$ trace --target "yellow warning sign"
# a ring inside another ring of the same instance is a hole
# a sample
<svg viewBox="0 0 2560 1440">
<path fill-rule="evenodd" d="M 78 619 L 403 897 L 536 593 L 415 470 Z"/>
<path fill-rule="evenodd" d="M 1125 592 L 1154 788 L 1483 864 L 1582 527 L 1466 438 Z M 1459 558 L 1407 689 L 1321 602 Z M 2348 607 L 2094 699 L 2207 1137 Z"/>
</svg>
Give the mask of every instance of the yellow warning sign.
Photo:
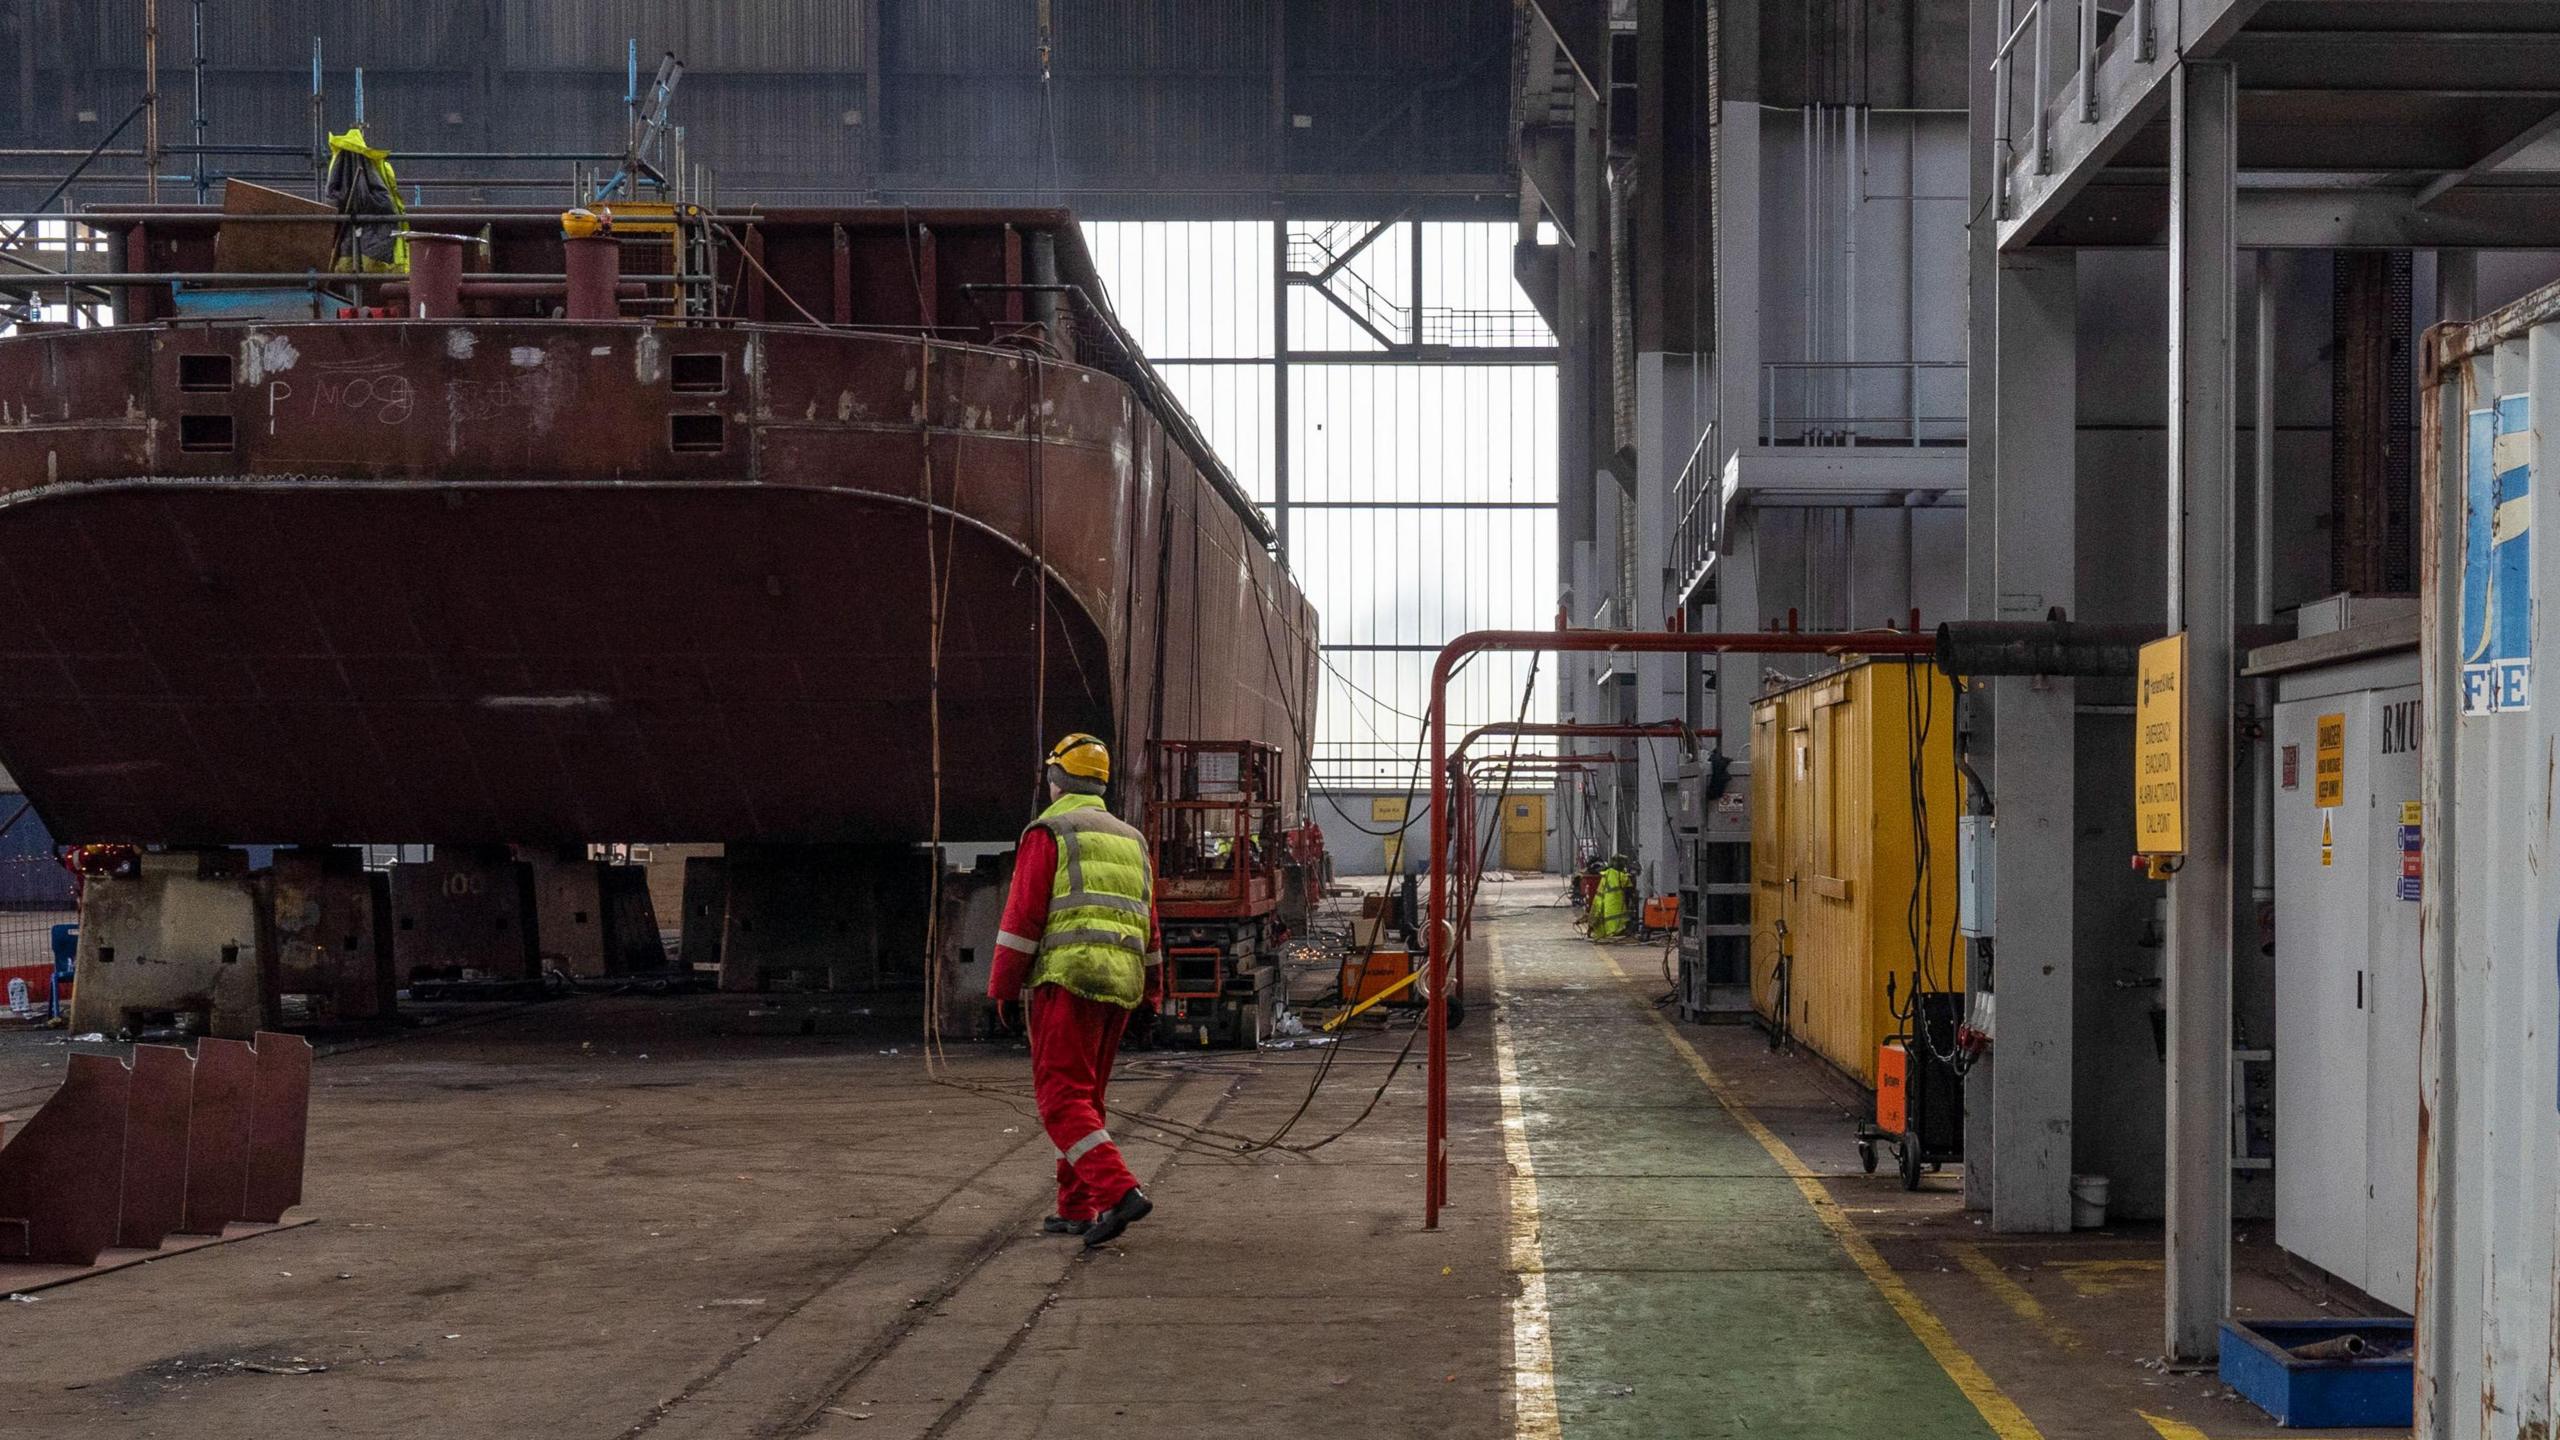
<svg viewBox="0 0 2560 1440">
<path fill-rule="evenodd" d="M 2418 826 L 2422 824 L 2423 816 L 2423 805 L 2421 801 L 2403 801 L 2401 807 L 2400 823 L 2404 826 Z"/>
<path fill-rule="evenodd" d="M 2346 717 L 2344 713 L 2332 713 L 2319 716 L 2316 723 L 2315 804 L 2319 808 L 2335 808 L 2343 805 Z"/>
<path fill-rule="evenodd" d="M 2330 817 L 2323 815 L 2322 820 L 2323 829 L 2320 845 L 2320 864 L 2325 867 L 2333 866 L 2334 856 L 2334 841 Z"/>
<path fill-rule="evenodd" d="M 1371 819 L 1373 823 L 1401 822 L 1407 818 L 1408 798 L 1403 796 L 1374 796 L 1371 801 Z"/>
<path fill-rule="evenodd" d="M 2183 855 L 2185 848 L 2183 785 L 2185 770 L 2182 689 L 2187 650 L 2184 633 L 2144 644 L 2140 650 L 2136 758 L 2136 835 L 2138 852 L 2151 855 Z"/>
</svg>

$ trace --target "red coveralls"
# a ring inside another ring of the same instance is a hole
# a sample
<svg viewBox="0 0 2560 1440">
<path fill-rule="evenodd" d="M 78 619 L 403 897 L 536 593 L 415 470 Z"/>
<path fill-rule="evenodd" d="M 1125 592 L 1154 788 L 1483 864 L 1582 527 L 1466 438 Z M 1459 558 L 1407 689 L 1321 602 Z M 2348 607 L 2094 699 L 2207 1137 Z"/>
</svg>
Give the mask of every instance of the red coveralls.
<svg viewBox="0 0 2560 1440">
<path fill-rule="evenodd" d="M 1131 1011 L 1114 1004 L 1091 1000 L 1051 983 L 1033 987 L 1026 1011 L 1037 1106 L 1042 1125 L 1057 1152 L 1058 1215 L 1070 1220 L 1090 1220 L 1139 1186 L 1105 1128 L 1105 1091 Z M 1020 998 L 1036 957 L 1037 942 L 1045 930 L 1058 856 L 1057 841 L 1048 829 L 1035 826 L 1022 836 L 987 989 L 991 999 L 1007 1002 Z M 1163 999 L 1163 966 L 1151 963 L 1145 969 L 1145 1003 L 1150 1009 Z M 1162 956 L 1162 934 L 1151 905 L 1149 955 Z"/>
</svg>

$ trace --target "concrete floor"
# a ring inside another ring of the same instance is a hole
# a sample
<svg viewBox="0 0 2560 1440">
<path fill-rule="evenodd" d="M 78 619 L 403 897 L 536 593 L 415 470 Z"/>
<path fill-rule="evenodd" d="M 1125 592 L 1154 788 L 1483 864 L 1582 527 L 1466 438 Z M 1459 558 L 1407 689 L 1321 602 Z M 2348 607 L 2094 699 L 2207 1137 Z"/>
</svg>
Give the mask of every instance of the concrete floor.
<svg viewBox="0 0 2560 1440">
<path fill-rule="evenodd" d="M 1847 1136 L 1855 1101 L 1834 1076 L 1740 1028 L 1675 1027 L 1657 1017 L 1658 954 L 1574 938 L 1545 884 L 1496 887 L 1482 982 L 1504 994 L 1454 1036 L 1452 1205 L 1439 1232 L 1421 1231 L 1419 1049 L 1364 1126 L 1310 1153 L 1237 1151 L 1228 1136 L 1267 1136 L 1298 1110 L 1321 1051 L 1131 1056 L 1115 1086 L 1118 1133 L 1161 1208 L 1122 1243 L 1094 1256 L 1034 1232 L 1049 1203 L 1050 1152 L 1030 1118 L 1019 1051 L 956 1048 L 936 1084 L 905 1017 L 828 1011 L 810 1028 L 744 997 L 594 998 L 497 1011 L 325 1056 L 316 1071 L 306 1225 L 0 1303 L 0 1434 L 39 1436 L 862 1436 L 866 1437 L 1531 1436 L 2263 1437 L 2274 1428 L 2211 1381 L 2155 1368 L 2160 1282 L 2157 1229 L 2048 1240 L 1990 1236 L 1959 1208 L 1952 1171 L 1914 1196 L 1858 1171 Z M 1349 1042 L 1289 1142 L 1324 1140 L 1367 1105 L 1407 1037 L 1374 1031 Z M 60 1073 L 60 1045 L 0 1036 L 0 1112 L 26 1114 Z M 2241 1306 L 2318 1314 L 2255 1250 L 2245 1255 Z"/>
</svg>

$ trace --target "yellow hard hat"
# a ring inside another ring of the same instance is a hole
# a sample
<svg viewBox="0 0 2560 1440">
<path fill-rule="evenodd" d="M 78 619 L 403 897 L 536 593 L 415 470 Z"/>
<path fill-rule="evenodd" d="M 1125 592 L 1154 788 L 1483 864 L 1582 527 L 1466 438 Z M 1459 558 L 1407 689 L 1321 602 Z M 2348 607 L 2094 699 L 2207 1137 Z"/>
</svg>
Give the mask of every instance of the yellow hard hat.
<svg viewBox="0 0 2560 1440">
<path fill-rule="evenodd" d="M 1049 753 L 1047 762 L 1069 775 L 1106 784 L 1110 778 L 1110 755 L 1102 740 L 1090 734 L 1078 732 L 1062 738 Z"/>
</svg>

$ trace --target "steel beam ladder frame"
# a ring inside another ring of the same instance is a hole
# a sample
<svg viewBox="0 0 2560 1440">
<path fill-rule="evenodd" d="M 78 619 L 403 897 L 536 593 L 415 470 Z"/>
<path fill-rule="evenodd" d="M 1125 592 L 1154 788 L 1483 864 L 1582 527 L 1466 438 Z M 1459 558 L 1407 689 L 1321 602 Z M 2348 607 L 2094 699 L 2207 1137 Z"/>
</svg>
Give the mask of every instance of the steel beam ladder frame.
<svg viewBox="0 0 2560 1440">
<path fill-rule="evenodd" d="M 1432 887 L 1428 915 L 1428 1085 L 1425 1228 L 1434 1230 L 1447 1197 L 1447 1037 L 1454 922 L 1450 909 L 1449 752 L 1446 703 L 1448 683 L 1463 660 L 1477 653 L 1776 654 L 1922 659 L 1935 655 L 1934 636 L 1913 630 L 1713 632 L 1579 630 L 1485 630 L 1460 635 L 1442 648 L 1434 665 L 1430 700 L 1431 764 Z"/>
</svg>

